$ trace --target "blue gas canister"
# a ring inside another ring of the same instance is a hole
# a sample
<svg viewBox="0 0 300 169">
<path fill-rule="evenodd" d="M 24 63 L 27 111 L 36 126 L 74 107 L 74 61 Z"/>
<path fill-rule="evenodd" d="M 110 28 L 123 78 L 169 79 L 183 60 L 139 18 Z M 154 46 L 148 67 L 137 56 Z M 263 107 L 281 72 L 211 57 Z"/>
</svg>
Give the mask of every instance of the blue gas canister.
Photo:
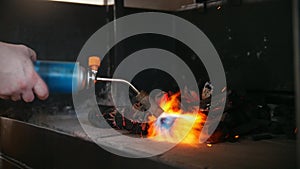
<svg viewBox="0 0 300 169">
<path fill-rule="evenodd" d="M 77 62 L 72 62 L 50 61 L 45 61 L 39 60 L 34 63 L 34 68 L 35 70 L 41 77 L 44 80 L 48 87 L 50 92 L 55 93 L 68 93 L 77 92 L 83 89 L 88 87 L 89 80 L 92 76 L 91 72 L 83 67 Z"/>
<path fill-rule="evenodd" d="M 77 92 L 81 90 L 89 88 L 94 83 L 96 79 L 96 75 L 101 61 L 98 56 L 90 56 L 88 59 L 88 68 L 85 68 L 80 65 L 79 62 L 71 62 L 53 61 L 39 60 L 34 63 L 34 69 L 41 77 L 45 81 L 51 93 L 68 93 Z"/>
</svg>

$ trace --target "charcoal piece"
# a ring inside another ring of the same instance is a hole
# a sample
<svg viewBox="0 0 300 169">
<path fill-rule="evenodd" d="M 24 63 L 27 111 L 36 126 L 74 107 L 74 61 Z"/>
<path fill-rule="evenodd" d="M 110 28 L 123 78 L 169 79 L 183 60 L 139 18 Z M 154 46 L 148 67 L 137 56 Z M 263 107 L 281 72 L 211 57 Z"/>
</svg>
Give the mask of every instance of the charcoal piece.
<svg viewBox="0 0 300 169">
<path fill-rule="evenodd" d="M 125 118 L 124 120 L 124 116 L 118 112 L 117 111 L 114 117 L 112 117 L 112 120 L 115 120 L 113 122 L 118 129 L 123 129 L 123 125 Z"/>
<path fill-rule="evenodd" d="M 278 105 L 274 110 L 273 114 L 273 118 L 274 120 L 282 123 L 286 122 L 286 120 L 293 120 L 295 115 L 294 115 L 293 111 L 294 113 L 294 108 L 290 106 L 284 105 Z"/>
<path fill-rule="evenodd" d="M 289 138 L 295 138 L 295 133 L 294 131 L 296 127 L 295 113 L 295 108 L 292 106 L 290 106 L 282 104 L 283 105 L 279 105 L 274 109 L 272 119 L 272 124 L 273 125 L 269 126 L 270 132 L 274 133 L 275 134 L 284 134 Z"/>
<path fill-rule="evenodd" d="M 213 87 L 211 83 L 210 82 L 206 82 L 202 90 L 202 92 L 201 96 L 202 100 L 206 99 L 211 97 L 213 91 Z"/>
<path fill-rule="evenodd" d="M 252 112 L 253 118 L 259 119 L 270 120 L 271 120 L 271 110 L 269 106 L 265 105 L 257 105 L 256 110 L 255 108 Z"/>
<path fill-rule="evenodd" d="M 142 111 L 147 111 L 150 107 L 151 105 L 149 100 L 149 96 L 146 92 L 142 91 L 141 90 L 140 94 L 139 94 L 131 99 L 133 100 L 133 104 L 136 109 Z"/>
<path fill-rule="evenodd" d="M 211 98 L 206 98 L 208 99 L 204 99 L 200 101 L 200 108 L 204 110 L 209 110 L 209 109 L 211 105 Z"/>
<path fill-rule="evenodd" d="M 100 112 L 93 111 L 89 112 L 89 120 L 94 126 L 102 128 L 107 128 L 109 127 L 122 129 L 122 116 L 118 113 L 115 107 L 107 106 L 99 106 Z M 120 116 L 121 116 L 121 120 L 120 121 Z"/>
<path fill-rule="evenodd" d="M 132 121 L 126 118 L 123 119 L 126 121 L 123 121 L 123 125 L 124 129 L 125 129 L 129 131 L 131 131 L 134 125 Z"/>
<path fill-rule="evenodd" d="M 146 111 L 144 112 L 138 111 L 134 109 L 133 108 L 130 112 L 130 115 L 125 117 L 129 117 L 132 121 L 143 123 L 141 122 L 148 121 L 148 119 L 151 114 L 150 112 Z"/>
<path fill-rule="evenodd" d="M 102 114 L 95 111 L 90 111 L 88 115 L 88 119 L 91 124 L 96 127 L 103 128 L 109 128 L 111 127 L 104 118 Z"/>
<path fill-rule="evenodd" d="M 220 142 L 224 142 L 226 137 L 226 134 L 221 130 L 223 129 L 219 128 L 217 129 L 216 129 L 212 135 L 207 139 L 206 143 L 211 144 L 215 144 Z"/>
<path fill-rule="evenodd" d="M 131 135 L 132 134 L 147 135 L 149 126 L 147 123 L 133 123 L 133 126 L 131 130 L 130 131 Z"/>
<path fill-rule="evenodd" d="M 269 121 L 263 120 L 252 120 L 247 123 L 244 123 L 231 130 L 231 135 L 242 135 L 254 133 L 265 132 L 267 131 L 267 128 L 270 123 Z"/>
<path fill-rule="evenodd" d="M 231 128 L 228 128 L 226 124 L 222 122 L 221 121 L 217 128 L 214 132 L 208 139 L 206 142 L 207 143 L 214 144 L 222 142 L 238 142 L 240 138 L 240 135 L 238 134 L 233 133 L 231 130 Z"/>
<path fill-rule="evenodd" d="M 95 86 L 95 91 L 97 102 L 99 105 L 108 106 L 114 106 L 114 103 L 112 98 L 111 89 L 111 82 L 103 82 L 99 83 L 96 83 Z"/>
<path fill-rule="evenodd" d="M 108 128 L 113 127 L 115 126 L 112 121 L 106 120 L 110 117 L 109 114 L 110 113 L 115 111 L 115 108 L 110 106 L 99 106 L 100 113 L 99 111 L 93 110 L 89 111 L 88 115 L 88 119 L 91 124 L 96 127 L 103 128 Z"/>
<path fill-rule="evenodd" d="M 278 122 L 272 121 L 268 127 L 268 131 L 273 134 L 278 134 L 276 135 L 280 134 L 283 134 L 284 132 L 283 128 L 283 124 L 282 124 Z"/>
<path fill-rule="evenodd" d="M 267 133 L 259 133 L 261 134 L 256 134 L 251 136 L 252 140 L 257 141 L 261 140 L 272 139 L 273 137 L 271 134 Z"/>
</svg>

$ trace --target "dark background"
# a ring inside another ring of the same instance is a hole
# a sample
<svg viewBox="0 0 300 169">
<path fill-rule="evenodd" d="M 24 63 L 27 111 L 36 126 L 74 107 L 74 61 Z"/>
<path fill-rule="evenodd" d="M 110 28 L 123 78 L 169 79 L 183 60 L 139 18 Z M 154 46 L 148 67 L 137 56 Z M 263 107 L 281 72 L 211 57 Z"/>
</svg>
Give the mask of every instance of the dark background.
<svg viewBox="0 0 300 169">
<path fill-rule="evenodd" d="M 230 4 L 222 5 L 220 9 L 213 7 L 206 10 L 200 9 L 178 12 L 167 12 L 188 20 L 199 27 L 208 37 L 212 42 L 220 56 L 226 73 L 228 88 L 235 91 L 255 95 L 259 93 L 264 99 L 269 94 L 279 94 L 264 103 L 285 104 L 281 107 L 283 116 L 287 116 L 291 119 L 283 121 L 294 128 L 295 119 L 293 106 L 286 106 L 294 103 L 294 92 L 292 15 L 292 8 L 291 1 L 279 0 L 251 3 L 242 3 L 238 0 L 228 0 Z M 125 8 L 114 11 L 112 7 L 106 7 L 54 2 L 49 2 L 45 0 L 0 0 L 0 41 L 25 44 L 36 51 L 39 59 L 46 60 L 75 61 L 83 45 L 93 33 L 114 18 L 114 13 L 118 13 L 117 17 L 133 13 L 149 11 L 148 10 Z M 201 88 L 208 79 L 205 69 L 201 62 L 187 46 L 173 39 L 163 36 L 146 34 L 129 38 L 120 43 L 108 53 L 103 62 L 100 71 L 101 76 L 110 76 L 123 58 L 134 52 L 145 48 L 156 47 L 172 51 L 180 57 L 192 68 Z M 55 114 L 65 111 L 60 109 L 70 105 L 72 100 L 69 96 L 64 97 L 51 95 L 46 102 L 37 100 L 33 103 L 13 102 L 0 100 L 1 115 L 28 121 L 39 110 L 43 113 Z M 134 84 L 140 89 L 150 90 L 152 88 L 160 87 L 166 90 L 176 89 L 176 84 L 169 76 L 156 70 L 140 73 L 135 79 Z M 254 112 L 242 109 L 244 105 L 239 106 L 241 96 L 232 101 L 238 106 L 232 114 L 240 124 L 249 124 L 253 126 L 249 121 L 248 114 L 252 114 L 251 118 L 256 117 Z M 39 106 L 43 108 L 34 110 L 34 106 Z M 292 152 L 289 157 L 294 160 L 294 156 Z M 61 156 L 52 156 L 56 159 Z M 262 158 L 269 158 L 267 155 Z M 253 104 L 256 106 L 261 104 Z"/>
<path fill-rule="evenodd" d="M 230 3 L 221 7 L 219 10 L 215 7 L 204 10 L 197 9 L 180 12 L 168 12 L 186 19 L 196 25 L 207 35 L 214 45 L 218 52 L 222 60 L 226 73 L 228 88 L 240 91 L 276 91 L 293 92 L 293 59 L 292 36 L 291 7 L 290 1 L 282 0 L 252 3 Z M 0 41 L 25 44 L 34 49 L 38 54 L 38 59 L 69 61 L 75 61 L 84 43 L 94 32 L 113 19 L 114 12 L 112 7 L 105 7 L 44 1 L 40 0 L 15 0 L 3 1 L 0 2 Z M 108 71 L 106 66 L 102 67 L 101 72 L 103 76 L 109 76 L 120 61 L 129 54 L 135 51 L 148 47 L 159 47 L 172 51 L 189 64 L 201 85 L 208 80 L 205 70 L 201 63 L 187 47 L 173 39 L 168 38 L 156 35 L 143 35 L 130 38 L 118 45 L 123 46 L 123 50 L 114 56 L 114 50 L 107 55 L 111 58 L 110 68 L 113 70 Z M 133 13 L 148 11 L 146 10 L 125 8 L 117 17 Z M 136 84 L 145 88 L 151 83 L 155 84 L 152 79 L 143 77 L 144 84 Z M 156 84 L 160 81 L 156 79 Z"/>
</svg>

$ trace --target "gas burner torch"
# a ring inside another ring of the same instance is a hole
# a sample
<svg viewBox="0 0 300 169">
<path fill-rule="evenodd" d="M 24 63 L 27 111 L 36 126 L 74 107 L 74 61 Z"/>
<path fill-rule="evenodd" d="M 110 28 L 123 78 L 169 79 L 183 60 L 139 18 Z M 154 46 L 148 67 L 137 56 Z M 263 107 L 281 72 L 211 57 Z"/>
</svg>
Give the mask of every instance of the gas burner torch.
<svg viewBox="0 0 300 169">
<path fill-rule="evenodd" d="M 72 62 L 50 61 L 45 61 L 39 60 L 34 63 L 34 69 L 41 77 L 45 82 L 49 88 L 50 92 L 59 93 L 68 93 L 77 92 L 86 89 L 90 88 L 93 84 L 99 81 L 112 82 L 116 82 L 123 83 L 130 86 L 130 87 L 136 94 L 135 100 L 139 102 L 134 106 L 143 112 L 151 107 L 148 96 L 145 96 L 144 92 L 140 92 L 136 87 L 126 80 L 122 79 L 107 78 L 97 77 L 97 73 L 100 66 L 101 61 L 99 57 L 95 56 L 91 56 L 88 60 L 88 64 L 89 68 L 87 69 L 80 65 L 79 62 Z"/>
</svg>

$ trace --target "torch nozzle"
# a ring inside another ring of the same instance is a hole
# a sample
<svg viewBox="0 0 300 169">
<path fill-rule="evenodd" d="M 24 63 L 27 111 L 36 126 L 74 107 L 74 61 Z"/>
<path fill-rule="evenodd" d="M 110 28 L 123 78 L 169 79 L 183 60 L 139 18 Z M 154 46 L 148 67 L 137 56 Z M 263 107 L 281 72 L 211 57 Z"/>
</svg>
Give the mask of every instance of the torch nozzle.
<svg viewBox="0 0 300 169">
<path fill-rule="evenodd" d="M 93 74 L 92 79 L 98 81 L 115 82 L 125 83 L 126 84 L 130 86 L 136 93 L 138 95 L 140 94 L 139 90 L 136 89 L 131 83 L 126 80 L 122 79 L 105 78 L 100 77 L 96 77 L 97 71 L 98 73 L 98 68 L 100 67 L 100 63 L 101 63 L 100 57 L 96 56 L 90 56 L 88 62 L 88 64 L 93 73 L 91 74 Z"/>
<path fill-rule="evenodd" d="M 138 110 L 143 111 L 149 110 L 151 113 L 157 117 L 164 111 L 157 105 L 155 103 L 151 104 L 149 98 L 149 96 L 143 91 L 140 92 L 136 87 L 126 80 L 122 79 L 107 78 L 97 77 L 96 80 L 99 81 L 113 82 L 117 82 L 124 83 L 130 86 L 136 93 L 136 95 L 133 100 L 134 102 L 134 108 Z"/>
<path fill-rule="evenodd" d="M 126 80 L 122 79 L 105 78 L 97 77 L 96 80 L 98 81 L 102 81 L 117 82 L 124 83 L 130 86 L 136 93 L 138 96 L 140 94 L 139 90 L 135 88 L 136 87 Z"/>
</svg>

